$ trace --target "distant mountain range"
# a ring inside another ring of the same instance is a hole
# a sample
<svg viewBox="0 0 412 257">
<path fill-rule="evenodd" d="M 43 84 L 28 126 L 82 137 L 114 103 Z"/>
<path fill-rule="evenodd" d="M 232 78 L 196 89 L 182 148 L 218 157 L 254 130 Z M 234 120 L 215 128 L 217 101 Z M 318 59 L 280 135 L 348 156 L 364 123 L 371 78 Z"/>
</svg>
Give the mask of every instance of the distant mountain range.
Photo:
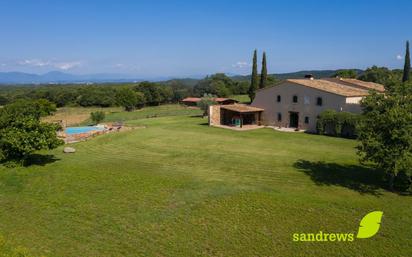
<svg viewBox="0 0 412 257">
<path fill-rule="evenodd" d="M 169 77 L 161 77 L 148 79 L 138 78 L 130 75 L 120 74 L 113 74 L 105 73 L 82 75 L 78 75 L 60 72 L 58 71 L 54 71 L 43 74 L 34 74 L 19 72 L 0 72 L 0 84 L 52 84 L 75 83 L 87 83 L 132 82 L 136 82 L 145 80 L 156 81 L 166 81 L 174 78 Z M 312 74 L 315 78 L 330 77 L 334 75 L 337 70 L 309 70 L 307 71 L 301 71 L 289 73 L 269 74 L 281 80 L 291 78 L 302 78 L 307 74 Z M 227 74 L 233 79 L 237 81 L 243 81 L 250 80 L 250 75 L 239 75 Z M 188 78 L 176 79 L 179 80 L 186 80 L 190 85 L 194 85 L 203 76 L 194 76 L 194 78 Z M 357 70 L 359 74 L 363 70 Z"/>
<path fill-rule="evenodd" d="M 95 74 L 79 75 L 71 74 L 57 71 L 54 71 L 43 74 L 34 74 L 19 72 L 0 72 L 0 84 L 32 84 L 55 83 L 87 83 L 120 82 L 125 82 L 142 81 L 142 79 L 136 78 L 132 76 L 128 75 L 120 74 L 111 74 L 105 73 Z"/>
</svg>

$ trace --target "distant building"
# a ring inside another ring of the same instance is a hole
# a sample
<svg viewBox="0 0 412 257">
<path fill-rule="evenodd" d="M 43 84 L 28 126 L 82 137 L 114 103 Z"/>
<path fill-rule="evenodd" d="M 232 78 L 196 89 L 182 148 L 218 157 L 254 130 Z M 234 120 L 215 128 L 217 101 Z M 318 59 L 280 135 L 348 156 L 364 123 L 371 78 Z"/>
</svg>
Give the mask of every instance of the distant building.
<svg viewBox="0 0 412 257">
<path fill-rule="evenodd" d="M 228 98 L 212 98 L 213 101 L 221 105 L 228 105 L 238 103 L 238 101 L 234 99 Z"/>
<path fill-rule="evenodd" d="M 211 100 L 219 104 L 220 105 L 225 105 L 237 103 L 238 101 L 234 99 L 228 98 L 211 98 Z M 187 106 L 196 106 L 199 101 L 201 101 L 201 98 L 193 97 L 188 97 L 180 101 Z"/>
<path fill-rule="evenodd" d="M 361 109 L 360 102 L 362 98 L 368 95 L 370 90 L 374 90 L 381 93 L 385 91 L 384 86 L 380 84 L 352 79 L 335 78 L 315 79 L 310 75 L 305 79 L 289 79 L 278 85 L 261 89 L 257 91 L 251 106 L 263 109 L 261 120 L 262 124 L 271 126 L 296 128 L 309 131 L 316 131 L 316 123 L 318 115 L 326 109 L 330 109 L 355 113 L 361 113 Z"/>
<path fill-rule="evenodd" d="M 196 106 L 199 101 L 201 101 L 201 98 L 193 97 L 188 97 L 186 98 L 182 100 L 181 99 L 181 103 L 185 104 L 183 105 L 192 106 Z"/>
</svg>

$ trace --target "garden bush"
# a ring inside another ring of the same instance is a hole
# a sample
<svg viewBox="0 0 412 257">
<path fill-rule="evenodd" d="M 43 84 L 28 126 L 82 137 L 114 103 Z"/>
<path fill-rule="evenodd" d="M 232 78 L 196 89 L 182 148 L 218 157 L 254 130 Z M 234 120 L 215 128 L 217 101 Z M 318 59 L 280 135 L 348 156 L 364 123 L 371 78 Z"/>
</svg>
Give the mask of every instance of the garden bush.
<svg viewBox="0 0 412 257">
<path fill-rule="evenodd" d="M 90 118 L 95 125 L 99 124 L 101 122 L 105 119 L 105 113 L 102 111 L 98 111 L 94 112 L 91 112 L 90 114 Z"/>
<path fill-rule="evenodd" d="M 326 110 L 320 114 L 317 120 L 317 133 L 320 134 L 349 138 L 357 138 L 357 130 L 360 119 L 360 115 L 347 112 L 337 112 L 333 110 Z"/>
</svg>

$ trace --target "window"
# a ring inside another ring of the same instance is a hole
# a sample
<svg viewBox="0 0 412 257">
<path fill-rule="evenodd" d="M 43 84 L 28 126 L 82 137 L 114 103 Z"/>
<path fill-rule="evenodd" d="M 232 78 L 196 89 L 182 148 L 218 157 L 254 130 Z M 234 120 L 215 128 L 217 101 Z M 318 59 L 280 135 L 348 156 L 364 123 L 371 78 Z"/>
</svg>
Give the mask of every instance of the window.
<svg viewBox="0 0 412 257">
<path fill-rule="evenodd" d="M 304 104 L 306 105 L 310 104 L 310 100 L 309 96 L 304 96 Z"/>
<path fill-rule="evenodd" d="M 323 101 L 322 97 L 317 97 L 317 103 L 316 101 L 317 106 L 322 106 L 323 102 Z"/>
<path fill-rule="evenodd" d="M 277 114 L 277 119 L 278 121 L 282 121 L 282 114 L 280 113 Z"/>
<path fill-rule="evenodd" d="M 298 97 L 299 96 L 295 95 L 293 97 L 293 103 L 297 103 L 298 101 Z"/>
<path fill-rule="evenodd" d="M 307 115 L 304 120 L 305 124 L 308 124 L 309 122 L 309 118 Z"/>
<path fill-rule="evenodd" d="M 277 95 L 277 102 L 281 102 L 281 96 L 279 95 Z"/>
</svg>

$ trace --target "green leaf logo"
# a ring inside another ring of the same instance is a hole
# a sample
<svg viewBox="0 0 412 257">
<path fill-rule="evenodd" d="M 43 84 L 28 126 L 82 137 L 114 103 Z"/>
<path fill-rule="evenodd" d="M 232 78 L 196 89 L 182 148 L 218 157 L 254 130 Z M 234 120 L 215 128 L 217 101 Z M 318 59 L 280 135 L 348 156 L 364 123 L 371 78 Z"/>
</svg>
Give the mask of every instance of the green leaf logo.
<svg viewBox="0 0 412 257">
<path fill-rule="evenodd" d="M 359 230 L 357 236 L 357 238 L 369 238 L 373 236 L 379 231 L 381 219 L 382 219 L 383 212 L 381 211 L 374 211 L 369 213 L 363 217 L 360 223 Z"/>
</svg>

